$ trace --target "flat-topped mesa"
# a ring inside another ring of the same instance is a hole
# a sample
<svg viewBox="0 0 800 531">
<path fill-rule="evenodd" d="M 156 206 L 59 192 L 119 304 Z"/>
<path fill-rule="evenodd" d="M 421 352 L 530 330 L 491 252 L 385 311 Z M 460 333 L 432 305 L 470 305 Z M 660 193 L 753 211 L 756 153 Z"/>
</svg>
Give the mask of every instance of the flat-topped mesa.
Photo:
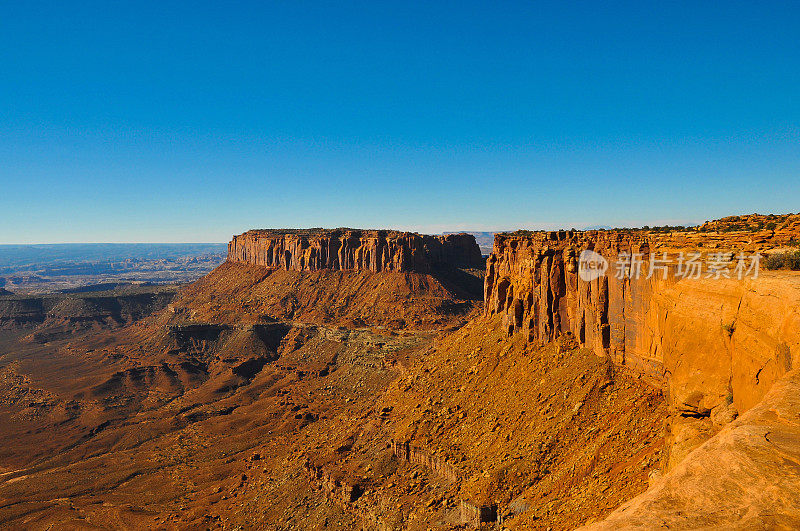
<svg viewBox="0 0 800 531">
<path fill-rule="evenodd" d="M 383 271 L 427 273 L 439 267 L 481 267 L 482 257 L 474 236 L 467 234 L 454 234 L 441 236 L 421 235 L 416 233 L 387 230 L 341 229 L 268 229 L 252 230 L 233 237 L 228 247 L 228 261 L 283 269 L 291 271 L 312 271 L 325 269 L 379 272 Z"/>
</svg>

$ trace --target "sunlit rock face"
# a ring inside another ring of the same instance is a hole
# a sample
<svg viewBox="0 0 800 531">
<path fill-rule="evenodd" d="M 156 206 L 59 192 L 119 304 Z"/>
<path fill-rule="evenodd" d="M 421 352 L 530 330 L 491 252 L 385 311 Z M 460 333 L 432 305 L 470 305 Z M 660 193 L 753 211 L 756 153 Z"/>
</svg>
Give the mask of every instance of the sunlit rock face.
<svg viewBox="0 0 800 531">
<path fill-rule="evenodd" d="M 440 236 L 421 235 L 416 233 L 382 230 L 335 229 L 309 229 L 305 230 L 252 230 L 234 237 L 229 244 L 228 261 L 246 263 L 294 271 L 312 271 L 324 269 L 365 271 L 428 272 L 438 267 L 474 267 L 482 262 L 479 248 L 473 236 L 468 234 L 455 234 Z"/>
<path fill-rule="evenodd" d="M 732 403 L 740 414 L 754 406 L 778 379 L 800 362 L 800 276 L 794 272 L 761 271 L 757 278 L 750 276 L 725 278 L 676 278 L 674 264 L 649 276 L 651 254 L 705 251 L 701 241 L 695 241 L 695 233 L 654 234 L 648 231 L 597 231 L 524 232 L 496 235 L 493 252 L 488 258 L 485 281 L 485 314 L 502 314 L 508 334 L 524 334 L 529 341 L 545 343 L 562 334 L 572 334 L 582 344 L 602 356 L 609 356 L 615 363 L 664 387 L 674 407 L 683 413 L 707 417 L 713 409 Z M 589 248 L 609 260 L 607 273 L 587 282 L 579 274 L 579 256 Z M 771 239 L 731 236 L 726 244 L 714 245 L 714 251 L 766 251 Z M 615 268 L 620 252 L 642 256 L 641 273 L 618 275 Z"/>
</svg>

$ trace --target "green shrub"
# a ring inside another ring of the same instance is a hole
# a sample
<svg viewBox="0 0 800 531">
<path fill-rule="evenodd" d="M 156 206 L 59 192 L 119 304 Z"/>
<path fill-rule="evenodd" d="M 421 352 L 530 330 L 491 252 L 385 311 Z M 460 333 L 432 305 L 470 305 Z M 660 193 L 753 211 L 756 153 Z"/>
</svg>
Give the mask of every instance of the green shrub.
<svg viewBox="0 0 800 531">
<path fill-rule="evenodd" d="M 727 333 L 730 338 L 733 334 L 735 330 L 735 321 L 734 323 L 726 324 L 721 327 L 727 332 Z"/>
</svg>

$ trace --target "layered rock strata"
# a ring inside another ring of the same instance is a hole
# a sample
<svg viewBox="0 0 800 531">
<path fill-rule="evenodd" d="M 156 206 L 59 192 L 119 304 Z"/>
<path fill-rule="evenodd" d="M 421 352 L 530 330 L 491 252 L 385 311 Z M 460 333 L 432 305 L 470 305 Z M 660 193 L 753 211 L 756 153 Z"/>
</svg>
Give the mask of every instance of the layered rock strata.
<svg viewBox="0 0 800 531">
<path fill-rule="evenodd" d="M 677 278 L 672 264 L 664 275 L 661 270 L 650 276 L 650 254 L 676 250 L 675 239 L 639 231 L 563 231 L 507 234 L 496 235 L 494 249 L 487 262 L 485 285 L 485 311 L 487 315 L 502 314 L 508 334 L 524 334 L 529 341 L 544 343 L 566 333 L 573 334 L 581 344 L 666 388 L 672 404 L 685 415 L 709 416 L 712 410 L 732 403 L 740 413 L 754 406 L 778 379 L 800 362 L 800 274 L 793 272 L 760 272 L 759 277 Z M 583 250 L 593 250 L 609 260 L 607 273 L 586 282 L 578 275 L 578 259 Z M 618 275 L 613 262 L 621 253 L 639 253 L 642 258 L 641 273 Z"/>
<path fill-rule="evenodd" d="M 440 236 L 421 235 L 416 233 L 380 230 L 332 229 L 310 229 L 306 230 L 252 230 L 234 237 L 229 244 L 228 261 L 278 268 L 290 271 L 312 271 L 324 269 L 336 270 L 413 272 L 426 273 L 438 267 L 472 267 L 481 266 L 482 258 L 474 236 L 467 234 L 452 234 Z"/>
</svg>

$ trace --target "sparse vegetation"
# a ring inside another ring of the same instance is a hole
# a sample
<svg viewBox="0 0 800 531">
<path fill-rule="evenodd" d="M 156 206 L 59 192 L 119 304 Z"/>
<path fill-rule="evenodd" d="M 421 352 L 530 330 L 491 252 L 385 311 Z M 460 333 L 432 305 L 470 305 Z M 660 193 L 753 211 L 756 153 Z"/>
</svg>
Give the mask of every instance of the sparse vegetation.
<svg viewBox="0 0 800 531">
<path fill-rule="evenodd" d="M 780 215 L 772 214 L 763 215 L 757 214 L 737 216 L 730 216 L 712 221 L 707 221 L 697 228 L 698 232 L 717 232 L 721 233 L 736 232 L 749 232 L 754 233 L 764 231 L 773 231 L 787 229 L 792 223 L 795 214 L 784 214 Z"/>
<path fill-rule="evenodd" d="M 762 263 L 764 269 L 771 270 L 800 270 L 800 250 L 791 252 L 771 254 L 765 257 Z"/>
<path fill-rule="evenodd" d="M 684 232 L 688 230 L 694 230 L 694 227 L 688 227 L 681 225 L 672 226 L 670 225 L 665 225 L 663 226 L 659 226 L 649 227 L 645 226 L 644 229 L 655 233 L 670 232 Z"/>
<path fill-rule="evenodd" d="M 727 333 L 729 337 L 733 337 L 732 336 L 735 330 L 735 322 L 733 322 L 728 324 L 724 324 L 722 327 Z"/>
</svg>

